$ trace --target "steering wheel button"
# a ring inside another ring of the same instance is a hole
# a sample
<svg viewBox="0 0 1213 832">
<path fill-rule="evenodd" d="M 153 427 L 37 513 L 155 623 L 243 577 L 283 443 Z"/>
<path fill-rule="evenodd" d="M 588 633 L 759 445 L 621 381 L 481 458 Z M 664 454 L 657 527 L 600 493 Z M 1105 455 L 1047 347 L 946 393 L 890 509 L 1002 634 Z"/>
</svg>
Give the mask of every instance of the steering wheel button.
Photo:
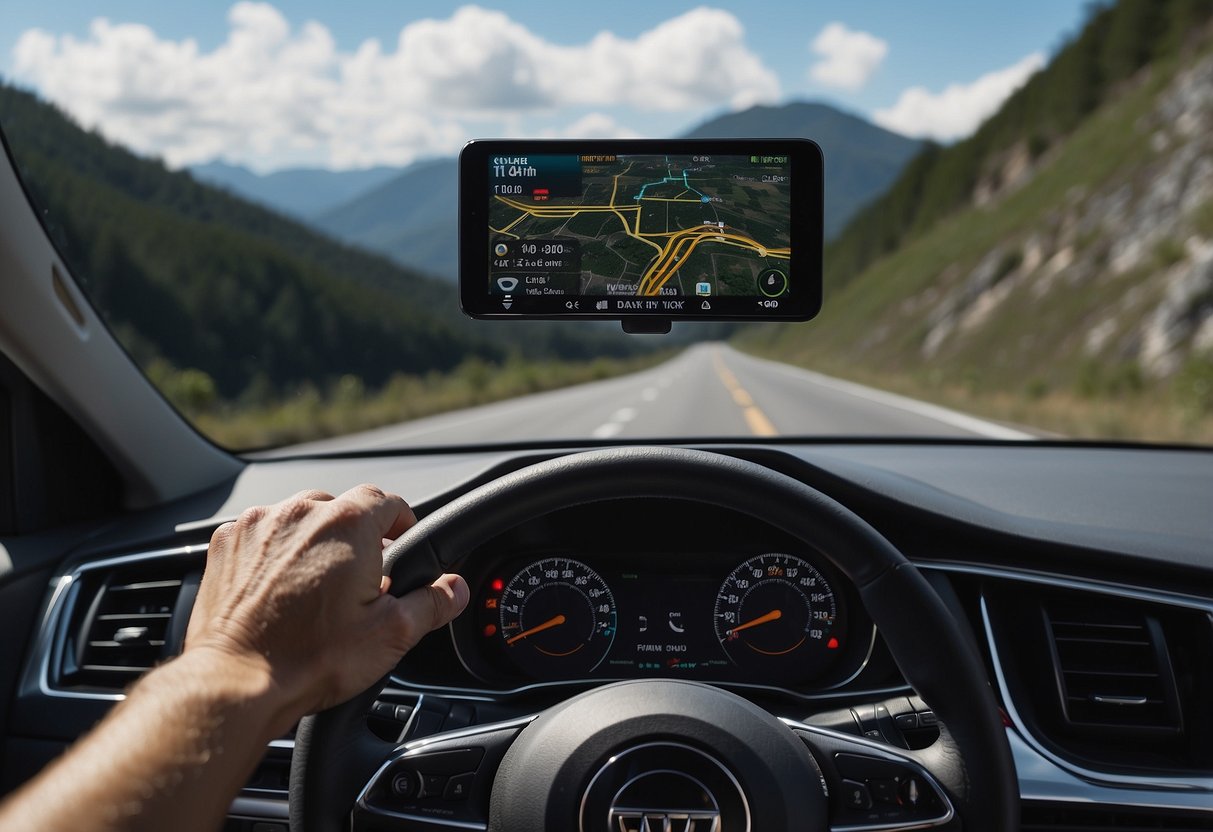
<svg viewBox="0 0 1213 832">
<path fill-rule="evenodd" d="M 426 775 L 432 774 L 449 776 L 469 772 L 474 772 L 479 766 L 485 752 L 483 747 L 471 747 L 458 749 L 428 752 L 409 757 L 420 770 Z"/>
<path fill-rule="evenodd" d="M 447 784 L 443 793 L 443 799 L 449 801 L 461 801 L 466 800 L 471 790 L 475 776 L 475 772 L 470 772 L 451 777 Z"/>
<path fill-rule="evenodd" d="M 871 796 L 876 802 L 888 804 L 897 804 L 899 800 L 898 792 L 901 784 L 896 780 L 892 779 L 874 779 L 867 782 Z"/>
<path fill-rule="evenodd" d="M 842 787 L 842 799 L 848 808 L 859 810 L 866 810 L 872 808 L 872 801 L 868 786 L 865 782 L 844 779 Z"/>
<path fill-rule="evenodd" d="M 422 774 L 421 778 L 422 782 L 421 798 L 432 798 L 441 797 L 445 790 L 448 780 L 447 775 L 427 774 Z"/>
<path fill-rule="evenodd" d="M 396 774 L 391 781 L 391 787 L 393 794 L 402 799 L 410 799 L 418 795 L 420 781 L 415 773 L 406 771 Z"/>
</svg>

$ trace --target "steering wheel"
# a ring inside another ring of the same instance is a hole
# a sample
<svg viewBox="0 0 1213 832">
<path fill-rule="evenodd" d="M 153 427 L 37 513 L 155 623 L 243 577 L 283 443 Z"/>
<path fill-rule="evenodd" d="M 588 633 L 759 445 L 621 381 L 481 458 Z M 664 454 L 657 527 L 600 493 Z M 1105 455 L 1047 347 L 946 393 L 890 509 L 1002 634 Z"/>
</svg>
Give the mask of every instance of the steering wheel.
<svg viewBox="0 0 1213 832">
<path fill-rule="evenodd" d="M 905 678 L 932 707 L 939 720 L 939 740 L 923 751 L 899 749 L 841 732 L 781 719 L 722 689 L 683 680 L 644 680 L 603 685 L 527 718 L 469 728 L 396 746 L 376 738 L 365 719 L 382 683 L 341 705 L 302 720 L 297 733 L 290 777 L 290 825 L 293 832 L 331 832 L 350 828 L 418 830 L 490 829 L 496 832 L 650 830 L 918 829 L 941 826 L 997 831 L 1018 829 L 1018 787 L 1006 734 L 980 658 L 934 591 L 904 556 L 856 514 L 797 480 L 746 461 L 715 453 L 673 448 L 619 448 L 575 454 L 541 462 L 477 488 L 422 519 L 383 554 L 393 593 L 399 596 L 456 567 L 476 546 L 526 520 L 569 506 L 628 497 L 670 497 L 729 508 L 751 515 L 823 551 L 854 584 Z M 432 777 L 461 776 L 459 802 L 426 792 Z"/>
</svg>

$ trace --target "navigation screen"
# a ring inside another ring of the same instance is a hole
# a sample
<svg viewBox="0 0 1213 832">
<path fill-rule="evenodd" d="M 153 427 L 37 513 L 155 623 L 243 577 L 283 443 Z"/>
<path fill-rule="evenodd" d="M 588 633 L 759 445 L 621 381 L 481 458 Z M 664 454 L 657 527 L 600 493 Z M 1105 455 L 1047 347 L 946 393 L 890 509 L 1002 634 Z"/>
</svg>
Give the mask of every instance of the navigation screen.
<svg viewBox="0 0 1213 832">
<path fill-rule="evenodd" d="M 478 251 L 464 241 L 462 256 L 479 261 L 481 267 L 461 267 L 466 300 L 468 272 L 478 276 L 479 286 L 470 287 L 481 302 L 472 312 L 600 317 L 651 316 L 724 318 L 812 316 L 820 297 L 820 232 L 811 234 L 811 211 L 805 211 L 805 193 L 820 193 L 820 157 L 758 141 L 740 141 L 660 152 L 552 152 L 538 142 L 539 152 L 520 150 L 482 154 L 478 179 L 484 219 Z M 806 142 L 780 142 L 784 145 L 810 145 Z"/>
</svg>

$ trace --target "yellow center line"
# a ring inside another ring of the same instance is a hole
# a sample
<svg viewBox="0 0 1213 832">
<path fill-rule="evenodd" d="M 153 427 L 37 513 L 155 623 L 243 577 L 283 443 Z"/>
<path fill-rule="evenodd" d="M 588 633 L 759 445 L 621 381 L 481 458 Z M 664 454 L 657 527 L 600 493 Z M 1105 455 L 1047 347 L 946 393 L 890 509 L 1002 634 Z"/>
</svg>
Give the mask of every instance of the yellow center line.
<svg viewBox="0 0 1213 832">
<path fill-rule="evenodd" d="M 732 396 L 736 404 L 742 408 L 742 414 L 751 433 L 757 436 L 777 436 L 778 432 L 773 424 L 760 408 L 755 405 L 752 397 L 741 385 L 734 374 L 724 363 L 719 350 L 715 350 L 713 356 L 713 362 L 716 372 L 722 383 Z"/>
</svg>

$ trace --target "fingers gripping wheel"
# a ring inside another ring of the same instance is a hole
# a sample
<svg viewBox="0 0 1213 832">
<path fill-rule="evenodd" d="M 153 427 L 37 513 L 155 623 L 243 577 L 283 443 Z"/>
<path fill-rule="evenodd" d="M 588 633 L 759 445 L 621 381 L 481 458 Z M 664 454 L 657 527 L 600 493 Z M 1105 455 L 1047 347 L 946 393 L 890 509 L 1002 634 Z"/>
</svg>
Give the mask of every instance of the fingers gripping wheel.
<svg viewBox="0 0 1213 832">
<path fill-rule="evenodd" d="M 1018 828 L 1017 785 L 1006 736 L 979 656 L 956 630 L 956 623 L 923 578 L 884 538 L 849 510 L 800 482 L 761 466 L 719 454 L 672 448 L 624 448 L 564 456 L 514 472 L 466 494 L 423 519 L 385 553 L 385 571 L 392 576 L 392 593 L 401 595 L 456 567 L 476 546 L 522 522 L 568 506 L 629 497 L 672 497 L 739 510 L 801 539 L 825 553 L 853 581 L 907 680 L 933 707 L 943 726 L 939 742 L 910 760 L 941 785 L 966 828 L 1000 831 Z M 293 832 L 330 832 L 347 828 L 355 799 L 393 751 L 366 730 L 365 714 L 379 689 L 373 689 L 347 703 L 304 720 L 298 733 L 291 774 L 290 813 Z M 823 746 L 798 727 L 796 733 L 822 757 Z M 739 763 L 719 754 L 716 759 L 734 775 Z M 492 828 L 509 830 L 510 818 L 494 815 Z M 546 713 L 520 735 L 519 744 L 545 721 Z M 612 755 L 644 742 L 631 735 Z M 577 829 L 575 813 L 556 825 Z M 701 737 L 686 744 L 703 751 L 708 740 Z M 661 727 L 662 739 L 670 739 L 669 727 Z M 572 706 L 573 699 L 552 711 Z"/>
</svg>

